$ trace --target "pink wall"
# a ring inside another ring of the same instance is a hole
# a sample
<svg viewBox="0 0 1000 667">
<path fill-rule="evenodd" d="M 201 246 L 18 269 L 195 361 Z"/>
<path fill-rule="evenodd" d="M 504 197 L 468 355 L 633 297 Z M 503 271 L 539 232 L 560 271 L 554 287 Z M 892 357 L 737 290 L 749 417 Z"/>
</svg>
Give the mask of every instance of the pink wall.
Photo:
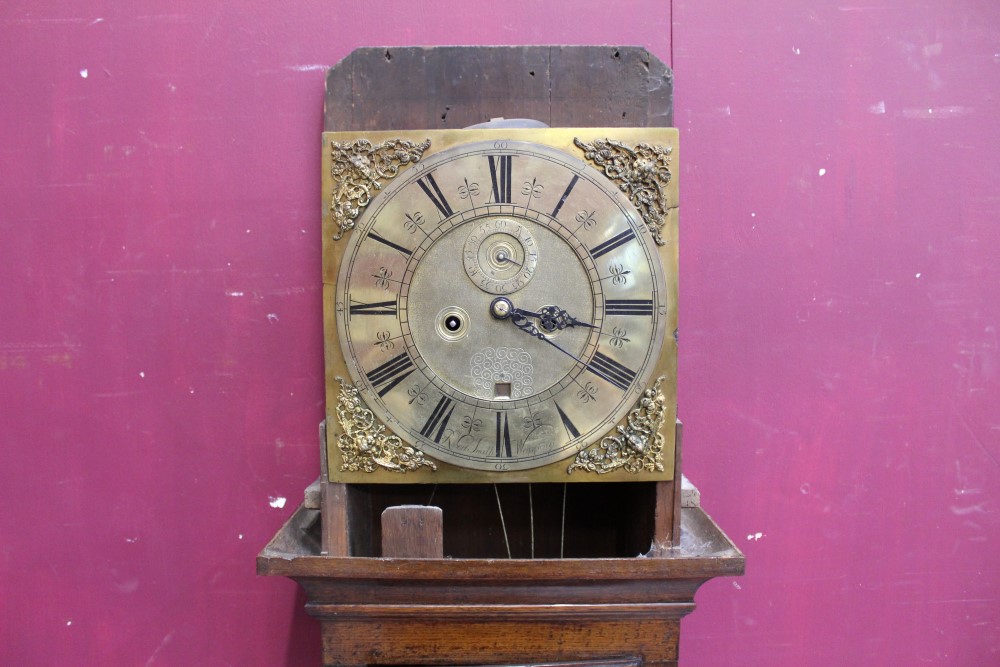
<svg viewBox="0 0 1000 667">
<path fill-rule="evenodd" d="M 4 664 L 242 665 L 315 664 L 319 634 L 292 582 L 254 576 L 254 556 L 292 510 L 317 472 L 316 424 L 322 417 L 318 148 L 324 69 L 360 45 L 604 43 L 645 45 L 676 68 L 676 122 L 683 134 L 681 413 L 686 423 L 686 471 L 703 491 L 704 505 L 748 554 L 748 575 L 708 583 L 684 629 L 682 656 L 688 665 L 986 665 L 1000 660 L 1000 304 L 999 9 L 990 0 L 883 4 L 634 0 L 629 2 L 311 2 L 291 9 L 258 0 L 242 3 L 6 3 L 0 10 L 0 156 L 0 434 L 0 661 Z"/>
</svg>

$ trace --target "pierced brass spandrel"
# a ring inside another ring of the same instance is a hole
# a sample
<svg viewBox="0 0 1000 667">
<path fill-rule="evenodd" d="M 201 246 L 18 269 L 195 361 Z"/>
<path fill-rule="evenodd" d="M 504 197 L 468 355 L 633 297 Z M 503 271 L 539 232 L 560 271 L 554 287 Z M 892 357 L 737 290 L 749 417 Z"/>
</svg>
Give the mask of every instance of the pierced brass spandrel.
<svg viewBox="0 0 1000 667">
<path fill-rule="evenodd" d="M 420 143 L 394 138 L 375 144 L 365 138 L 343 143 L 334 141 L 330 142 L 333 189 L 330 206 L 333 218 L 338 228 L 333 240 L 338 240 L 355 225 L 355 221 L 371 199 L 373 190 L 382 190 L 382 181 L 394 178 L 402 166 L 418 162 L 431 144 L 429 139 Z"/>
<path fill-rule="evenodd" d="M 607 177 L 618 184 L 620 190 L 626 194 L 639 211 L 656 244 L 661 246 L 666 243 L 660 232 L 669 208 L 665 191 L 672 178 L 670 168 L 672 147 L 641 143 L 632 148 L 621 142 L 610 139 L 596 139 L 591 144 L 574 137 L 574 144 L 584 152 L 585 157 L 603 169 Z"/>
<path fill-rule="evenodd" d="M 337 376 L 340 387 L 337 409 L 338 421 L 344 432 L 338 436 L 338 444 L 342 457 L 341 472 L 374 472 L 380 469 L 403 473 L 425 467 L 436 470 L 438 466 L 426 459 L 422 451 L 406 444 L 397 436 L 388 434 L 385 427 L 364 404 L 357 388 Z"/>
<path fill-rule="evenodd" d="M 660 431 L 665 421 L 666 399 L 659 389 L 665 378 L 660 376 L 651 387 L 646 389 L 634 409 L 629 412 L 625 424 L 619 424 L 616 428 L 617 434 L 604 436 L 597 447 L 584 450 L 577 454 L 575 461 L 567 469 L 568 474 L 580 470 L 603 474 L 621 469 L 633 474 L 643 471 L 663 471 L 662 455 L 664 446 L 664 438 Z"/>
</svg>

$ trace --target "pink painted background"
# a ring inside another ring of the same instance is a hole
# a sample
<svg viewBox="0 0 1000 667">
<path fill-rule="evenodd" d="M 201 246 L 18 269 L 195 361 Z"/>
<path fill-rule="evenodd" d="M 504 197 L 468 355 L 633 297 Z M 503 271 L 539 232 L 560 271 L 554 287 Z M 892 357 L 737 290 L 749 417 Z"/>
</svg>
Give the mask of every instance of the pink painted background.
<svg viewBox="0 0 1000 667">
<path fill-rule="evenodd" d="M 361 45 L 606 43 L 645 45 L 676 70 L 676 123 L 683 135 L 680 411 L 686 425 L 685 470 L 702 491 L 703 504 L 748 555 L 747 576 L 713 581 L 699 592 L 699 609 L 683 623 L 682 661 L 690 666 L 990 665 L 1000 660 L 1000 6 L 991 0 L 937 2 L 651 1 L 365 2 L 92 2 L 5 2 L 0 11 L 0 663 L 7 665 L 305 665 L 318 663 L 318 631 L 292 581 L 256 578 L 254 556 L 297 504 L 318 469 L 316 426 L 323 415 L 318 154 L 324 70 Z"/>
</svg>

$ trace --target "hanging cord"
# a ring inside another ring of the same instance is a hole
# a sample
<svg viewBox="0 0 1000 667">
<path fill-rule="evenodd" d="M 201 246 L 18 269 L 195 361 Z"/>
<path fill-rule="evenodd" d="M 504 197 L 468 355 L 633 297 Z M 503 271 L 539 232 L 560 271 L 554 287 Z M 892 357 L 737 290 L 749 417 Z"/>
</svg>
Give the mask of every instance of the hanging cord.
<svg viewBox="0 0 1000 667">
<path fill-rule="evenodd" d="M 530 544 L 531 548 L 530 553 L 532 560 L 535 556 L 535 539 L 534 524 L 533 503 L 532 486 L 530 482 L 528 485 L 529 505 L 530 529 Z"/>
<path fill-rule="evenodd" d="M 560 550 L 560 558 L 564 558 L 565 527 L 566 510 L 567 500 L 567 483 L 564 482 L 563 487 L 563 496 L 561 520 Z"/>
<path fill-rule="evenodd" d="M 426 505 L 430 506 L 431 505 L 438 486 L 436 482 L 432 488 L 432 492 L 426 504 Z"/>
<path fill-rule="evenodd" d="M 508 536 L 506 528 L 500 499 L 497 484 L 493 484 L 497 501 L 498 509 L 501 522 L 508 559 L 512 559 Z"/>
</svg>

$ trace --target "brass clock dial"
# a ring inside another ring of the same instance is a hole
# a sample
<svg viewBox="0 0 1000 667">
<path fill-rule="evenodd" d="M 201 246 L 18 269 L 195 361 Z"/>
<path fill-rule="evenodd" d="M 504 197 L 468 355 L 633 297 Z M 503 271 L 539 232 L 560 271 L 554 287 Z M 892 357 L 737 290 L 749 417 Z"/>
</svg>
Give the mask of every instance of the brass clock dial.
<svg viewBox="0 0 1000 667">
<path fill-rule="evenodd" d="M 512 140 L 465 142 L 425 156 L 392 179 L 360 214 L 343 251 L 331 296 L 335 303 L 336 334 L 350 378 L 366 407 L 404 443 L 447 467 L 494 474 L 533 470 L 565 460 L 598 441 L 632 410 L 661 370 L 664 339 L 672 345 L 672 298 L 660 254 L 640 213 L 612 180 L 577 157 L 540 143 Z"/>
</svg>

